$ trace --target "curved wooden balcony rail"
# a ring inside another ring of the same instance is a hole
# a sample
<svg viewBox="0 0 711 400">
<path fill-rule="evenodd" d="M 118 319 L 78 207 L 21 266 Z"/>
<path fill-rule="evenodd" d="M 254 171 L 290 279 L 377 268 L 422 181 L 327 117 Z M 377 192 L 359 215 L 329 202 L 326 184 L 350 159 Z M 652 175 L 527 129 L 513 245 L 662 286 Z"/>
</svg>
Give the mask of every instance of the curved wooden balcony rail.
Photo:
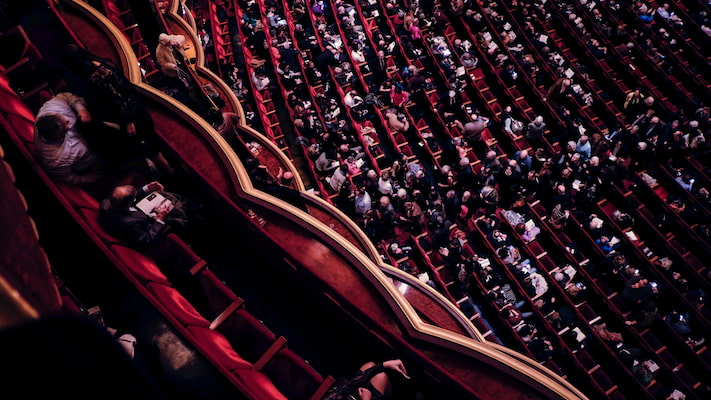
<svg viewBox="0 0 711 400">
<path fill-rule="evenodd" d="M 306 190 L 297 169 L 272 141 L 248 125 L 243 110 L 239 101 L 226 83 L 210 70 L 204 66 L 205 59 L 203 50 L 193 28 L 176 12 L 171 12 L 166 15 L 166 21 L 170 22 L 171 33 L 184 35 L 191 48 L 195 49 L 196 61 L 193 66 L 195 74 L 202 84 L 210 84 L 219 94 L 226 103 L 222 110 L 236 113 L 240 119 L 240 134 L 260 144 L 263 150 L 257 158 L 272 171 L 277 171 L 280 166 L 285 171 L 294 173 L 294 187 L 301 191 Z M 140 82 L 141 72 L 136 61 L 132 57 L 129 61 L 125 54 L 134 54 L 129 43 L 127 48 L 127 43 L 112 22 L 97 10 L 82 1 L 71 1 L 61 0 L 60 5 L 60 11 L 71 31 L 77 32 L 76 37 L 86 37 L 86 34 L 101 34 L 110 42 L 111 46 L 98 46 L 90 50 L 97 55 L 113 61 L 122 68 L 127 77 L 133 82 Z M 134 65 L 129 67 L 129 62 Z"/>
<path fill-rule="evenodd" d="M 198 78 L 204 83 L 210 83 L 226 103 L 222 110 L 236 113 L 240 119 L 240 134 L 258 142 L 264 150 L 257 155 L 260 162 L 273 172 L 281 168 L 285 171 L 291 171 L 294 175 L 294 188 L 301 192 L 306 194 L 304 183 L 298 170 L 284 153 L 279 150 L 279 146 L 267 136 L 248 125 L 242 105 L 228 85 L 206 66 L 206 57 L 200 43 L 192 14 L 185 9 L 182 1 L 172 0 L 164 10 L 162 21 L 166 22 L 168 33 L 185 35 L 187 43 L 195 54 L 194 70 Z M 323 206 L 314 206 L 314 214 L 325 216 L 327 214 L 319 211 Z M 341 224 L 340 220 L 331 222 Z"/>
<path fill-rule="evenodd" d="M 341 222 L 344 231 L 336 235 L 333 227 L 289 204 L 254 188 L 241 162 L 225 140 L 204 120 L 187 107 L 141 81 L 137 62 L 126 40 L 94 11 L 79 1 L 63 1 L 65 14 L 74 12 L 73 18 L 67 18 L 70 28 L 78 18 L 85 18 L 83 28 L 93 23 L 97 31 L 112 37 L 106 42 L 116 46 L 115 54 L 121 61 L 127 76 L 135 83 L 156 123 L 157 131 L 169 148 L 196 177 L 195 184 L 204 188 L 210 203 L 240 233 L 262 248 L 274 262 L 291 268 L 322 291 L 327 297 L 353 316 L 354 322 L 366 326 L 389 345 L 408 357 L 445 388 L 470 398 L 586 398 L 577 389 L 538 363 L 501 346 L 485 342 L 476 334 L 471 338 L 424 322 L 382 270 L 388 271 L 435 298 L 441 297 L 419 282 L 404 276 L 398 270 L 381 262 L 374 247 L 360 230 L 341 213 L 306 194 L 302 194 L 312 208 L 331 216 L 331 220 Z M 460 311 L 450 305 L 452 315 L 458 317 L 468 334 L 476 331 Z M 268 222 L 262 228 L 245 214 L 249 207 Z M 353 235 L 351 240 L 344 239 L 344 235 Z M 88 49 L 101 55 L 93 46 Z"/>
</svg>

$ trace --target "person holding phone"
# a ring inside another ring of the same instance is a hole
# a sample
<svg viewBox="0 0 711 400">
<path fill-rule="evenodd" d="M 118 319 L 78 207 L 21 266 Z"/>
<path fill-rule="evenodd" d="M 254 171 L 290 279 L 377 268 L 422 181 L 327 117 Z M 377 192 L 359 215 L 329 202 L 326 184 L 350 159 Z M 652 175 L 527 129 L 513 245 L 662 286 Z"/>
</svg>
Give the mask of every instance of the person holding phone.
<svg viewBox="0 0 711 400">
<path fill-rule="evenodd" d="M 410 379 L 403 363 L 400 359 L 393 359 L 379 363 L 369 362 L 363 365 L 356 374 L 349 378 L 344 379 L 340 379 L 333 385 L 324 398 L 324 400 L 376 400 L 393 399 L 390 375 L 391 376 L 392 371 L 406 379 Z"/>
</svg>

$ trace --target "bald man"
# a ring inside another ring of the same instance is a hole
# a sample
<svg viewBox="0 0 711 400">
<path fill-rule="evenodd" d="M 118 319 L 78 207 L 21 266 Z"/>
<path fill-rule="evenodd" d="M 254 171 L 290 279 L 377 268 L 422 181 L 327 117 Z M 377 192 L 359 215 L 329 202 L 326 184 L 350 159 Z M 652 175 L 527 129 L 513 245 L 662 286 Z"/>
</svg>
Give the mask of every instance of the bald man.
<svg viewBox="0 0 711 400">
<path fill-rule="evenodd" d="M 181 230 L 187 226 L 188 219 L 183 208 L 183 202 L 177 195 L 165 191 L 163 185 L 158 182 L 152 182 L 138 189 L 131 185 L 123 185 L 114 187 L 108 198 L 101 202 L 99 213 L 99 222 L 108 233 L 126 242 L 130 245 L 142 249 L 147 248 L 158 239 L 163 237 L 171 229 Z M 141 200 L 155 192 L 166 198 L 170 202 L 165 202 L 159 205 L 148 214 L 141 210 L 135 205 Z"/>
</svg>

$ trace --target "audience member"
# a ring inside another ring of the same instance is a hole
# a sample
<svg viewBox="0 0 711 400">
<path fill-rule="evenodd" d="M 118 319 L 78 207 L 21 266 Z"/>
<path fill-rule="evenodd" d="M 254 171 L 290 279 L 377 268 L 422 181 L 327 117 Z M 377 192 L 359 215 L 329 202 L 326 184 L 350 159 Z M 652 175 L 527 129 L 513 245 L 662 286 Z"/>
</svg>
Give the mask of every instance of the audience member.
<svg viewBox="0 0 711 400">
<path fill-rule="evenodd" d="M 55 96 L 43 104 L 36 116 L 34 141 L 39 160 L 46 171 L 52 178 L 65 182 L 75 184 L 82 184 L 93 183 L 99 180 L 104 172 L 106 164 L 88 145 L 80 130 L 80 123 L 89 123 L 92 118 L 82 98 L 78 97 L 71 93 L 63 92 Z"/>
<path fill-rule="evenodd" d="M 118 125 L 118 132 L 103 128 L 102 135 L 109 137 L 101 140 L 104 150 L 96 149 L 102 154 L 119 154 L 119 159 L 130 159 L 138 156 L 145 158 L 149 168 L 160 168 L 165 174 L 172 174 L 173 169 L 160 151 L 152 119 L 142 102 L 134 86 L 117 67 L 107 60 L 100 58 L 76 45 L 68 45 L 63 48 L 61 56 L 63 61 L 77 76 L 77 81 L 72 86 L 75 94 L 80 90 L 95 123 L 103 123 L 107 125 Z"/>
<path fill-rule="evenodd" d="M 158 182 L 151 182 L 138 189 L 131 185 L 116 186 L 111 192 L 109 196 L 101 202 L 99 216 L 99 223 L 111 234 L 133 246 L 145 249 L 171 231 L 182 232 L 188 227 L 188 218 L 185 208 L 185 197 L 165 191 L 162 184 Z M 151 208 L 145 208 L 140 202 L 149 200 Z M 163 200 L 157 202 L 151 198 Z"/>
<path fill-rule="evenodd" d="M 393 391 L 391 379 L 389 375 L 389 371 L 393 371 L 399 374 L 406 379 L 410 379 L 401 360 L 397 359 L 393 359 L 376 364 L 372 362 L 365 363 L 356 374 L 348 378 L 341 378 L 336 381 L 325 395 L 324 400 L 346 400 L 391 399 L 393 395 Z"/>
</svg>

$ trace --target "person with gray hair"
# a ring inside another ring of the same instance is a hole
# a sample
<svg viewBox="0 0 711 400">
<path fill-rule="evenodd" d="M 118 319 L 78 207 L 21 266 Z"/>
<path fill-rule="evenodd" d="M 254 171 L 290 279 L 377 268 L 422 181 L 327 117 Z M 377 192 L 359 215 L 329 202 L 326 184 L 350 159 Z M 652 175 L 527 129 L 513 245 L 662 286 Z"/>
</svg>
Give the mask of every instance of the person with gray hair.
<svg viewBox="0 0 711 400">
<path fill-rule="evenodd" d="M 535 119 L 528 124 L 524 130 L 525 136 L 530 145 L 534 148 L 540 147 L 543 142 L 543 136 L 547 126 L 542 116 L 538 114 Z"/>
</svg>

